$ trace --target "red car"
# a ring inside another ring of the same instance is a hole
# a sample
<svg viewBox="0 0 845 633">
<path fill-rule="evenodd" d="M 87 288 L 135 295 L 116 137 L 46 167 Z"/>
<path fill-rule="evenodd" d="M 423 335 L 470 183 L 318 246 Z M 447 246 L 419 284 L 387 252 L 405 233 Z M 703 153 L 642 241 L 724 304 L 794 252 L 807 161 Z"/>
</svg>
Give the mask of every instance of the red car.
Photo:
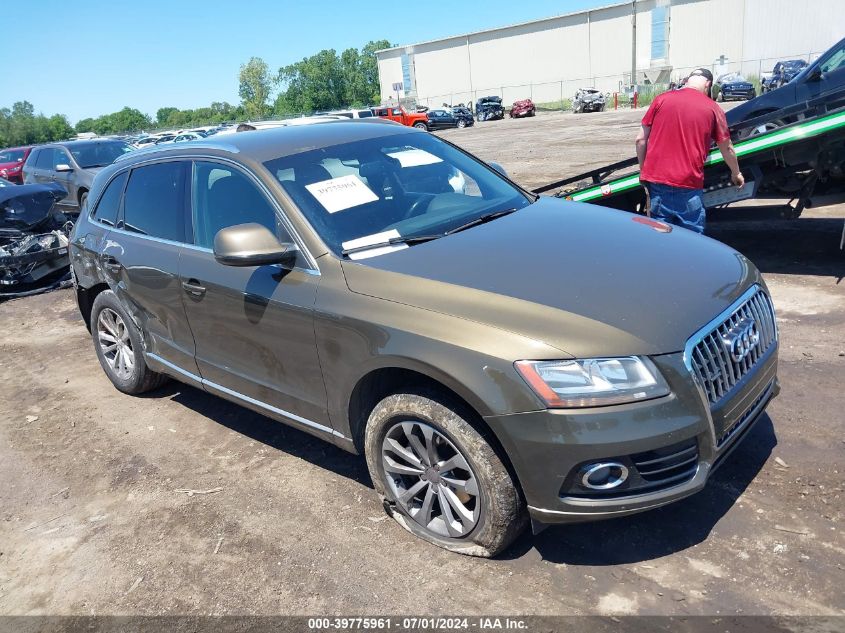
<svg viewBox="0 0 845 633">
<path fill-rule="evenodd" d="M 429 122 L 427 114 L 415 112 L 409 112 L 402 106 L 380 106 L 371 109 L 375 116 L 392 120 L 404 125 L 426 130 L 429 130 Z"/>
<path fill-rule="evenodd" d="M 513 104 L 509 114 L 511 118 L 531 117 L 535 116 L 535 105 L 531 99 L 517 100 Z"/>
<path fill-rule="evenodd" d="M 32 150 L 31 146 L 2 149 L 0 152 L 0 177 L 17 184 L 23 184 L 22 168 L 24 163 Z"/>
</svg>

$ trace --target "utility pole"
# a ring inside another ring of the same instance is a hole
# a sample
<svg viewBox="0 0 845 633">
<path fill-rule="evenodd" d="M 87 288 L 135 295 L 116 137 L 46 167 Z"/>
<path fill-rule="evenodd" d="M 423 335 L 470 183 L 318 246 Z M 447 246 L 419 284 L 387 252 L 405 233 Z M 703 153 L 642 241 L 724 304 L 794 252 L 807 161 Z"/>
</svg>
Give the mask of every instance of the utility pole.
<svg viewBox="0 0 845 633">
<path fill-rule="evenodd" d="M 637 48 L 636 25 L 636 0 L 632 0 L 631 9 L 632 7 L 632 47 L 631 70 L 631 82 L 633 90 L 635 93 L 637 84 L 636 77 L 637 65 L 636 61 L 637 57 Z"/>
</svg>

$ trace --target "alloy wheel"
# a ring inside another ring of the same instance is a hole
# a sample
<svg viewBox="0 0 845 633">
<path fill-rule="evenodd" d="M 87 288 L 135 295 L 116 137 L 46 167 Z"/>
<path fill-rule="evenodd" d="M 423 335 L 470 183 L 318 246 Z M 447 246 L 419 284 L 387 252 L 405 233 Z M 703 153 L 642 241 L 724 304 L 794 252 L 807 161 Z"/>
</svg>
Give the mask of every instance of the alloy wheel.
<svg viewBox="0 0 845 633">
<path fill-rule="evenodd" d="M 109 308 L 104 308 L 100 313 L 97 320 L 97 333 L 100 349 L 104 358 L 117 377 L 123 380 L 132 379 L 135 367 L 135 362 L 132 344 L 126 324 L 119 314 Z"/>
<path fill-rule="evenodd" d="M 407 421 L 395 424 L 386 434 L 382 444 L 382 463 L 386 481 L 397 502 L 409 517 L 426 529 L 440 536 L 455 538 L 464 537 L 472 531 L 479 519 L 480 504 L 478 483 L 468 461 L 448 438 L 433 427 L 420 421 Z"/>
</svg>

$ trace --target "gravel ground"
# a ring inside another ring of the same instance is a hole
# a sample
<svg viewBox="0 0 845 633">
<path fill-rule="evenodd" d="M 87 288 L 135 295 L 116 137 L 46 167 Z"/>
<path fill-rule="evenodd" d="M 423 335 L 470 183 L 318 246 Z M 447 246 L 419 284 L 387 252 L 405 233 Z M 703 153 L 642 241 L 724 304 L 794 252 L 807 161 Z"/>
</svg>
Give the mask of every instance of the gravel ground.
<svg viewBox="0 0 845 633">
<path fill-rule="evenodd" d="M 0 614 L 376 614 L 380 613 L 639 614 L 845 614 L 843 516 L 845 340 L 845 256 L 837 249 L 845 204 L 813 207 L 800 220 L 784 222 L 763 211 L 740 210 L 710 227 L 710 234 L 747 254 L 762 269 L 774 295 L 781 331 L 781 395 L 703 492 L 671 506 L 632 517 L 594 524 L 550 528 L 535 538 L 527 534 L 496 561 L 461 557 L 424 544 L 386 518 L 377 502 L 362 459 L 200 391 L 174 382 L 141 399 L 118 393 L 103 375 L 69 289 L 0 304 L 0 587 Z M 501 162 L 519 183 L 534 186 L 632 155 L 638 113 L 622 112 L 591 115 L 552 114 L 524 120 L 493 122 L 442 134 L 484 158 Z M 182 489 L 212 492 L 188 495 Z"/>
</svg>

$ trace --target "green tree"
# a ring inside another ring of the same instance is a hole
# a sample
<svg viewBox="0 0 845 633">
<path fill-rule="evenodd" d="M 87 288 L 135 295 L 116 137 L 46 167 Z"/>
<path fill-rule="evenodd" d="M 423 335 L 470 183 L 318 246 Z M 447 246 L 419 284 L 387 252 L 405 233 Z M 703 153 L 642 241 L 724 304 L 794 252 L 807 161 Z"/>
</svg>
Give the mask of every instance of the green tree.
<svg viewBox="0 0 845 633">
<path fill-rule="evenodd" d="M 291 112 L 309 112 L 339 108 L 344 105 L 346 94 L 346 83 L 343 66 L 335 50 L 325 49 L 312 56 L 290 65 L 280 68 L 278 75 L 279 82 L 285 87 L 284 96 L 281 100 L 277 100 L 277 105 Z"/>
<path fill-rule="evenodd" d="M 167 126 L 167 122 L 171 114 L 175 112 L 178 112 L 178 108 L 172 107 L 162 107 L 157 110 L 156 117 L 156 122 L 159 127 L 163 127 Z"/>
<path fill-rule="evenodd" d="M 274 82 L 271 78 L 268 65 L 261 58 L 253 57 L 248 62 L 240 67 L 239 78 L 239 94 L 248 117 L 252 119 L 261 119 L 270 111 L 268 103 Z"/>
<path fill-rule="evenodd" d="M 95 120 L 92 118 L 86 118 L 78 121 L 75 127 L 75 131 L 78 133 L 83 133 L 92 132 L 94 129 Z"/>
<path fill-rule="evenodd" d="M 134 132 L 151 128 L 152 124 L 151 118 L 136 109 L 127 106 L 118 112 L 111 114 L 111 133 Z"/>
<path fill-rule="evenodd" d="M 380 100 L 380 89 L 376 51 L 392 47 L 391 43 L 387 40 L 378 40 L 369 42 L 361 49 L 361 72 L 367 92 L 367 98 L 364 100 L 366 104 L 377 104 Z"/>
<path fill-rule="evenodd" d="M 350 106 L 362 106 L 378 102 L 380 94 L 377 63 L 375 51 L 389 47 L 390 43 L 386 40 L 370 41 L 360 50 L 352 48 L 343 51 L 339 57 L 333 49 L 326 50 L 279 69 L 278 80 L 283 89 L 274 103 L 275 114 L 304 113 Z"/>
<path fill-rule="evenodd" d="M 59 114 L 55 114 L 48 119 L 46 128 L 47 132 L 48 140 L 54 140 L 71 138 L 74 134 L 75 130 L 70 124 L 65 115 Z"/>
</svg>

